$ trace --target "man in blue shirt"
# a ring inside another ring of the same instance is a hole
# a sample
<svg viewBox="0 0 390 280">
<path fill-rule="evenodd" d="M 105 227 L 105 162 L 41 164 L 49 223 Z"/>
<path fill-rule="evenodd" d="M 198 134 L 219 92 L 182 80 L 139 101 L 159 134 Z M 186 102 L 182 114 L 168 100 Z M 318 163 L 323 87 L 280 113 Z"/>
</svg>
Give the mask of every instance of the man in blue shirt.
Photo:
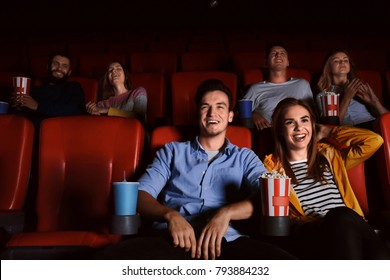
<svg viewBox="0 0 390 280">
<path fill-rule="evenodd" d="M 111 251 L 105 258 L 130 258 L 137 251 L 136 258 L 164 258 L 241 259 L 291 259 L 290 255 L 277 247 L 259 240 L 251 239 L 234 226 L 232 222 L 250 218 L 254 212 L 255 206 L 250 198 L 258 193 L 259 185 L 258 179 L 266 170 L 263 164 L 252 150 L 245 148 L 240 149 L 226 138 L 227 125 L 233 120 L 232 97 L 229 89 L 218 80 L 205 80 L 198 88 L 195 98 L 198 110 L 200 132 L 193 141 L 169 143 L 159 150 L 153 162 L 139 180 L 138 211 L 142 218 L 153 222 L 152 231 L 157 237 L 153 239 L 130 239 L 127 250 L 121 245 L 121 249 Z M 142 249 L 136 250 L 141 244 L 146 244 Z"/>
</svg>

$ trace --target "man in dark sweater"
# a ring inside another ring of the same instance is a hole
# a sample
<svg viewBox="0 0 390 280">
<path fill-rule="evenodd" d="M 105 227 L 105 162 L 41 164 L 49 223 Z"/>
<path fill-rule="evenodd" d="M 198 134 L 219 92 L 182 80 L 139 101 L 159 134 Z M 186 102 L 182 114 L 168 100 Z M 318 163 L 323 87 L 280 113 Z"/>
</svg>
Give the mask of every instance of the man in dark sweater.
<svg viewBox="0 0 390 280">
<path fill-rule="evenodd" d="M 29 95 L 17 95 L 14 99 L 14 106 L 24 107 L 23 111 L 27 114 L 25 115 L 30 118 L 38 128 L 41 120 L 50 117 L 74 115 L 79 115 L 84 113 L 85 104 L 84 97 L 84 93 L 80 84 L 76 82 L 68 81 L 68 78 L 71 73 L 71 60 L 69 56 L 61 53 L 58 53 L 51 56 L 48 63 L 48 77 L 42 81 L 41 85 L 36 87 L 32 87 Z"/>
<path fill-rule="evenodd" d="M 23 115 L 30 119 L 34 124 L 35 128 L 35 134 L 33 156 L 33 161 L 31 169 L 30 183 L 25 205 L 26 211 L 26 229 L 33 228 L 36 222 L 35 208 L 35 204 L 38 181 L 38 157 L 40 128 L 42 120 L 52 117 L 68 116 L 73 115 L 80 115 L 85 113 L 85 109 L 84 93 L 82 87 L 78 82 L 68 81 L 68 78 L 71 73 L 71 61 L 70 57 L 62 53 L 56 53 L 49 58 L 47 67 L 48 75 L 46 79 L 34 82 L 35 86 L 31 88 L 29 95 L 21 94 L 13 94 L 11 98 L 11 104 L 15 114 Z"/>
</svg>

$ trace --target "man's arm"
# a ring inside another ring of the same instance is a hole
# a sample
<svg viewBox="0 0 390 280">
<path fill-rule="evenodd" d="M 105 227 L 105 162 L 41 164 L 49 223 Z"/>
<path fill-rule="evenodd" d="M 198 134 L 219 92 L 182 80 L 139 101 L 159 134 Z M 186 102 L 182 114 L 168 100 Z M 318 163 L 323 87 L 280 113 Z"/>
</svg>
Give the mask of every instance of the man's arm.
<svg viewBox="0 0 390 280">
<path fill-rule="evenodd" d="M 259 113 L 254 111 L 252 114 L 253 118 L 253 123 L 257 129 L 258 130 L 260 130 L 271 127 L 271 123 Z"/>
<path fill-rule="evenodd" d="M 194 230 L 192 226 L 182 217 L 180 213 L 159 203 L 157 200 L 148 193 L 140 190 L 138 194 L 138 198 L 137 209 L 141 216 L 152 220 L 159 221 L 166 221 L 168 224 L 168 229 L 171 235 L 174 247 L 178 247 L 183 248 L 187 251 L 191 251 L 191 257 L 195 258 L 196 248 L 196 240 Z"/>
</svg>

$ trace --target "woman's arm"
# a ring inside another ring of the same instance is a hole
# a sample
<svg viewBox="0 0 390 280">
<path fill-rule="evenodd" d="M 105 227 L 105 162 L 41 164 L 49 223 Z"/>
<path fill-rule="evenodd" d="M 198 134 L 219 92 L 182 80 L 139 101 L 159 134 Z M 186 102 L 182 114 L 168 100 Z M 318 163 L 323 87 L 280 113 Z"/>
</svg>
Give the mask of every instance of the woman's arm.
<svg viewBox="0 0 390 280">
<path fill-rule="evenodd" d="M 343 123 L 344 117 L 349 105 L 351 101 L 357 93 L 362 84 L 360 80 L 356 78 L 351 81 L 348 81 L 345 86 L 343 95 L 341 97 L 339 111 L 339 117 L 340 123 Z"/>
<path fill-rule="evenodd" d="M 366 160 L 374 154 L 380 147 L 383 143 L 383 138 L 378 134 L 370 130 L 351 126 L 340 126 L 336 127 L 333 127 L 330 133 L 328 138 L 330 143 L 340 150 L 345 160 L 347 169 L 353 167 L 362 162 Z"/>
</svg>

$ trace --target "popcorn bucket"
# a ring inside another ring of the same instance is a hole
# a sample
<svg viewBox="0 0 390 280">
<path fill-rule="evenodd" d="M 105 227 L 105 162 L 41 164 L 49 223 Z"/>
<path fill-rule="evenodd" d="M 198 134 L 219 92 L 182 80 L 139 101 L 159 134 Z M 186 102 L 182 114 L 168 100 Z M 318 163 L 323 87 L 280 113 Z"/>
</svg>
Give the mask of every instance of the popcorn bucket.
<svg viewBox="0 0 390 280">
<path fill-rule="evenodd" d="M 319 94 L 321 110 L 321 117 L 325 117 L 338 116 L 339 114 L 339 98 L 340 94 L 332 92 L 324 92 L 326 93 L 321 93 Z"/>
<path fill-rule="evenodd" d="M 18 77 L 13 77 L 13 83 L 14 93 L 18 94 L 22 94 L 29 95 L 30 87 L 31 83 L 31 79 L 27 77 L 23 77 L 17 76 Z"/>
<path fill-rule="evenodd" d="M 279 236 L 284 236 L 289 234 L 290 225 L 289 210 L 289 200 L 291 179 L 285 177 L 281 178 L 269 177 L 260 177 L 260 194 L 262 206 L 261 227 L 261 233 L 266 235 Z"/>
</svg>

